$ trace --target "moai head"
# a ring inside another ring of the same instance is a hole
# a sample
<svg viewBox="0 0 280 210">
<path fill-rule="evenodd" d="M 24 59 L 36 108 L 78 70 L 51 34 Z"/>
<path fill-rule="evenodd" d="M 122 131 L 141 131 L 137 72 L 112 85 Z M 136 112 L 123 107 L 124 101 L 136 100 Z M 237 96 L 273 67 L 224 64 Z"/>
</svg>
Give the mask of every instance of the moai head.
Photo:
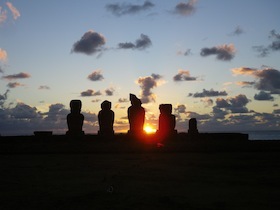
<svg viewBox="0 0 280 210">
<path fill-rule="evenodd" d="M 172 105 L 170 104 L 160 104 L 159 108 L 160 112 L 160 114 L 169 115 L 173 114 L 172 113 Z"/>
<path fill-rule="evenodd" d="M 79 100 L 71 100 L 70 105 L 71 113 L 75 113 L 76 114 L 81 112 L 82 102 Z"/>
<path fill-rule="evenodd" d="M 111 110 L 111 102 L 106 100 L 102 102 L 101 105 L 101 109 L 104 110 Z"/>
<path fill-rule="evenodd" d="M 141 100 L 137 98 L 134 94 L 130 94 L 130 99 L 132 106 L 141 106 L 142 103 Z"/>
</svg>

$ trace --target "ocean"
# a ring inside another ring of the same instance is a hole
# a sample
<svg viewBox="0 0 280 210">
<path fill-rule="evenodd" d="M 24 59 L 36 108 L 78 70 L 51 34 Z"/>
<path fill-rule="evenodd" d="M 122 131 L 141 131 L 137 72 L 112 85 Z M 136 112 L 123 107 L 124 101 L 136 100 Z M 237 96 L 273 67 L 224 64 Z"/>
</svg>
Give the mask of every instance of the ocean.
<svg viewBox="0 0 280 210">
<path fill-rule="evenodd" d="M 280 129 L 279 131 L 273 130 L 275 131 L 242 131 L 241 133 L 249 134 L 249 140 L 280 140 Z"/>
</svg>

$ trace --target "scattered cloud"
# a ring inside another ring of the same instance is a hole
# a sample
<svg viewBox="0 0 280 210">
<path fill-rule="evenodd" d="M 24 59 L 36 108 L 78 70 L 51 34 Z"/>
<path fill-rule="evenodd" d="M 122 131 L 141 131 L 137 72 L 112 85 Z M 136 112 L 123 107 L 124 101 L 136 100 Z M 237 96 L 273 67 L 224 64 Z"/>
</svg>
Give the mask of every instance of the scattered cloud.
<svg viewBox="0 0 280 210">
<path fill-rule="evenodd" d="M 232 33 L 230 33 L 230 35 L 235 36 L 236 35 L 240 35 L 244 33 L 244 30 L 239 26 L 238 25 Z"/>
<path fill-rule="evenodd" d="M 153 7 L 155 6 L 152 2 L 148 1 L 146 1 L 141 5 L 126 3 L 121 4 L 117 3 L 113 4 L 108 4 L 106 5 L 106 9 L 114 15 L 117 16 L 127 15 L 140 13 L 140 12 L 148 10 Z"/>
<path fill-rule="evenodd" d="M 41 90 L 49 90 L 51 88 L 49 86 L 45 85 L 41 85 L 41 87 L 40 85 L 38 89 Z"/>
<path fill-rule="evenodd" d="M 253 49 L 260 54 L 257 55 L 260 57 L 264 57 L 268 56 L 270 52 L 269 48 L 262 46 L 253 46 Z"/>
<path fill-rule="evenodd" d="M 276 109 L 272 112 L 275 114 L 280 114 L 280 109 Z"/>
<path fill-rule="evenodd" d="M 225 44 L 223 45 L 222 45 L 210 48 L 202 48 L 201 51 L 200 55 L 204 57 L 207 56 L 212 55 L 216 55 L 216 57 L 218 60 L 229 61 L 233 59 L 235 55 L 235 48 L 233 44 Z"/>
<path fill-rule="evenodd" d="M 174 109 L 174 111 L 178 113 L 179 114 L 186 113 L 186 106 L 183 104 L 178 104 Z"/>
<path fill-rule="evenodd" d="M 214 102 L 212 99 L 208 98 L 202 98 L 201 101 L 202 102 L 204 103 L 206 107 L 212 106 Z"/>
<path fill-rule="evenodd" d="M 23 84 L 16 82 L 11 82 L 7 84 L 7 87 L 11 88 L 15 88 L 19 86 L 25 86 Z"/>
<path fill-rule="evenodd" d="M 21 79 L 30 78 L 31 77 L 30 74 L 22 72 L 19 72 L 21 73 L 9 75 L 1 77 L 4 79 L 11 80 Z"/>
<path fill-rule="evenodd" d="M 189 0 L 189 2 L 187 3 L 181 2 L 176 5 L 173 12 L 174 14 L 178 14 L 184 16 L 188 16 L 192 14 L 196 11 L 195 4 L 198 1 L 196 0 Z"/>
<path fill-rule="evenodd" d="M 118 101 L 120 103 L 125 103 L 130 101 L 126 98 L 119 98 Z"/>
<path fill-rule="evenodd" d="M 188 56 L 192 54 L 191 51 L 191 49 L 188 49 L 184 51 L 178 51 L 177 54 L 178 55 Z"/>
<path fill-rule="evenodd" d="M 187 70 L 180 70 L 182 69 L 178 70 L 178 74 L 176 74 L 173 78 L 173 79 L 175 82 L 182 81 L 196 81 L 197 79 L 197 77 L 194 77 L 190 76 L 190 72 Z"/>
<path fill-rule="evenodd" d="M 270 94 L 280 94 L 280 71 L 279 71 L 275 69 L 263 69 L 265 70 L 261 70 L 257 71 L 255 75 L 258 79 L 257 83 L 255 85 L 256 89 L 260 90 L 269 91 L 272 93 Z"/>
<path fill-rule="evenodd" d="M 253 46 L 253 48 L 257 53 L 258 51 L 260 57 L 264 57 L 268 56 L 271 52 L 278 51 L 280 51 L 280 34 L 275 31 L 277 30 L 271 30 L 269 36 L 269 38 L 273 41 L 267 46 Z"/>
<path fill-rule="evenodd" d="M 246 75 L 255 77 L 257 80 L 254 85 L 254 86 L 257 90 L 270 91 L 271 94 L 280 94 L 280 71 L 272 68 L 268 68 L 262 69 L 261 70 L 245 67 L 239 67 L 241 68 L 236 68 L 232 69 L 233 74 L 236 75 Z"/>
<path fill-rule="evenodd" d="M 88 90 L 81 92 L 80 96 L 84 97 L 97 96 L 98 96 L 103 94 L 99 91 L 95 91 L 97 92 L 93 91 L 95 90 L 89 89 Z"/>
<path fill-rule="evenodd" d="M 239 67 L 241 68 L 236 68 L 232 69 L 233 74 L 236 75 L 254 75 L 257 70 L 258 69 L 246 67 Z"/>
<path fill-rule="evenodd" d="M 150 39 L 147 35 L 141 34 L 139 39 L 136 40 L 135 43 L 130 42 L 120 43 L 118 44 L 118 48 L 121 49 L 134 49 L 143 50 L 151 46 L 152 44 L 151 40 Z"/>
<path fill-rule="evenodd" d="M 90 55 L 94 54 L 98 52 L 102 52 L 103 49 L 102 46 L 105 45 L 106 41 L 104 36 L 103 35 L 93 31 L 94 30 L 90 30 L 83 35 L 80 40 L 73 44 L 72 52 L 79 53 L 83 53 L 89 55 Z"/>
<path fill-rule="evenodd" d="M 190 93 L 189 96 L 191 96 L 195 98 L 211 97 L 223 96 L 227 96 L 229 94 L 225 91 L 216 91 L 212 89 L 208 90 L 205 89 L 204 88 L 202 92 Z"/>
<path fill-rule="evenodd" d="M 100 81 L 104 79 L 103 75 L 102 75 L 100 70 L 92 72 L 89 76 L 88 74 L 88 79 L 92 81 Z"/>
<path fill-rule="evenodd" d="M 105 90 L 106 95 L 108 96 L 112 96 L 115 90 L 114 88 L 109 88 Z"/>
<path fill-rule="evenodd" d="M 4 61 L 4 63 L 7 59 L 7 52 L 4 50 L 0 48 L 0 61 Z"/>
<path fill-rule="evenodd" d="M 216 101 L 216 106 L 213 107 L 213 111 L 217 112 L 218 111 L 222 111 L 218 109 L 224 109 L 227 111 L 231 111 L 231 113 L 247 113 L 249 112 L 246 106 L 250 101 L 246 96 L 247 95 L 240 94 L 234 97 L 230 97 L 226 99 L 221 98 L 217 98 Z"/>
<path fill-rule="evenodd" d="M 252 87 L 254 84 L 255 86 L 255 84 L 254 80 L 253 82 L 247 81 L 239 81 L 235 83 L 237 84 L 236 85 L 244 87 Z"/>
<path fill-rule="evenodd" d="M 91 101 L 94 103 L 96 103 L 101 101 L 101 99 L 95 99 Z"/>
<path fill-rule="evenodd" d="M 0 7 L 0 24 L 4 23 L 6 21 L 7 17 L 7 11 L 2 9 L 2 7 Z"/>
<path fill-rule="evenodd" d="M 0 73 L 4 73 L 4 71 L 2 67 L 0 65 Z"/>
<path fill-rule="evenodd" d="M 153 101 L 154 103 L 155 101 L 156 95 L 150 91 L 152 90 L 152 89 L 158 86 L 160 81 L 159 80 L 163 77 L 157 74 L 152 74 L 151 76 L 143 77 L 138 78 L 137 83 L 138 84 L 140 85 L 141 91 L 141 99 L 142 103 L 148 103 Z"/>
<path fill-rule="evenodd" d="M 6 91 L 3 95 L 1 93 L 0 96 L 0 108 L 2 108 L 3 110 L 4 106 L 4 105 L 8 97 L 8 94 L 10 90 L 9 89 L 7 90 Z"/>
<path fill-rule="evenodd" d="M 270 100 L 268 101 L 273 101 L 274 99 L 273 95 L 272 97 L 271 94 L 264 91 L 260 91 L 259 93 L 254 95 L 254 99 L 256 100 L 265 101 Z"/>
<path fill-rule="evenodd" d="M 17 105 L 13 108 L 11 110 L 11 116 L 16 119 L 29 119 L 36 118 L 41 114 L 37 113 L 37 109 L 34 107 L 30 107 L 30 106 L 23 103 L 17 103 Z"/>
<path fill-rule="evenodd" d="M 15 21 L 19 16 L 20 18 L 20 13 L 17 8 L 16 8 L 11 4 L 13 3 L 7 2 L 6 3 L 7 7 L 9 8 L 12 13 L 12 14 Z"/>
</svg>

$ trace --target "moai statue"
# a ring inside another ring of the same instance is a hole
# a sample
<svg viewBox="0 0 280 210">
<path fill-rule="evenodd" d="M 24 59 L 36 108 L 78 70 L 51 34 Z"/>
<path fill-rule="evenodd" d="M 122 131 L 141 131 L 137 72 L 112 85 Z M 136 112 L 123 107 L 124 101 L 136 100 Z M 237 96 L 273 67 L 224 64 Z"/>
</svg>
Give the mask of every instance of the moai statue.
<svg viewBox="0 0 280 210">
<path fill-rule="evenodd" d="M 81 114 L 81 110 L 82 104 L 80 100 L 71 100 L 70 105 L 70 112 L 67 116 L 67 120 L 68 130 L 66 133 L 68 135 L 73 135 L 75 136 L 84 135 L 84 131 L 82 130 L 84 118 L 84 116 L 85 115 Z"/>
<path fill-rule="evenodd" d="M 164 139 L 170 137 L 178 132 L 175 129 L 176 123 L 176 119 L 175 115 L 172 114 L 172 105 L 170 104 L 160 104 L 159 108 L 160 112 L 159 121 L 159 128 L 157 133 L 161 136 L 160 137 Z"/>
<path fill-rule="evenodd" d="M 142 104 L 141 100 L 137 98 L 134 94 L 130 94 L 130 97 L 131 105 L 128 109 L 128 118 L 130 126 L 130 130 L 127 132 L 133 135 L 139 135 L 143 134 L 143 129 L 145 118 L 145 109 L 140 105 Z"/>
<path fill-rule="evenodd" d="M 198 134 L 199 133 L 197 127 L 197 122 L 196 118 L 191 118 L 189 121 L 189 125 L 188 134 Z"/>
<path fill-rule="evenodd" d="M 99 129 L 98 134 L 102 136 L 113 136 L 114 134 L 113 126 L 114 122 L 114 113 L 111 109 L 111 102 L 106 100 L 101 103 L 101 111 L 99 111 L 98 115 Z"/>
</svg>

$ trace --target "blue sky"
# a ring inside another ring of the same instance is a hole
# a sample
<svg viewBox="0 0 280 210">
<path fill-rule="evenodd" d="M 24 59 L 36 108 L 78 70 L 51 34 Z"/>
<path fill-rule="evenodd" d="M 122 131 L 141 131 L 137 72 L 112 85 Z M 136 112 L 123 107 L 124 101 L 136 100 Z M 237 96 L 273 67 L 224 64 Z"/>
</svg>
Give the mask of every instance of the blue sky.
<svg viewBox="0 0 280 210">
<path fill-rule="evenodd" d="M 112 101 L 112 109 L 116 114 L 114 128 L 116 132 L 126 132 L 128 128 L 127 109 L 130 105 L 128 93 L 134 93 L 141 99 L 146 110 L 146 122 L 156 130 L 159 112 L 158 107 L 160 103 L 171 103 L 177 120 L 176 127 L 178 131 L 187 131 L 190 117 L 197 117 L 200 131 L 227 131 L 269 129 L 279 130 L 280 65 L 279 61 L 280 41 L 279 14 L 280 2 L 272 0 L 220 1 L 216 0 L 164 1 L 117 1 L 113 0 L 95 1 L 29 1 L 14 1 L 0 1 L 0 88 L 0 134 L 5 135 L 30 135 L 36 130 L 51 130 L 55 133 L 64 133 L 67 129 L 66 116 L 69 112 L 69 102 L 73 99 L 80 99 L 83 104 L 82 111 L 85 116 L 84 129 L 86 133 L 94 133 L 98 131 L 97 115 L 102 101 L 107 100 Z"/>
</svg>

